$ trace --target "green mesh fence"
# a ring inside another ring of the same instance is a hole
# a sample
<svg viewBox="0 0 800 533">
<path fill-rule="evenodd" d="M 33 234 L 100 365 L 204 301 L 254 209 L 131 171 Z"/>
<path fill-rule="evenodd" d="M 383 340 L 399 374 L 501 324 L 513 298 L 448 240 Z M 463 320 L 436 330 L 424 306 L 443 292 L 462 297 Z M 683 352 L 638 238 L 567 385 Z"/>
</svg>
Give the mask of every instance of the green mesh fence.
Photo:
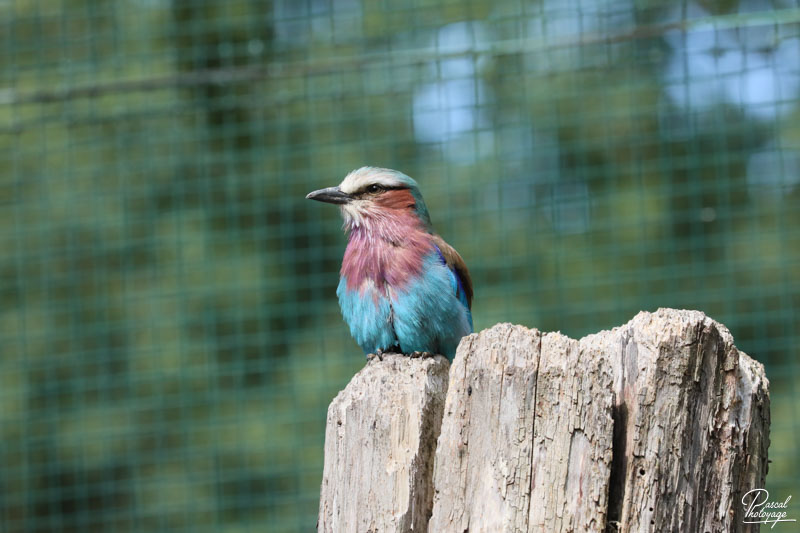
<svg viewBox="0 0 800 533">
<path fill-rule="evenodd" d="M 419 180 L 437 230 L 465 256 L 475 283 L 474 318 L 478 330 L 503 320 L 577 336 L 624 323 L 638 311 L 664 306 L 701 309 L 730 328 L 739 347 L 766 364 L 772 392 L 771 466 L 767 484 L 775 501 L 794 495 L 788 514 L 800 520 L 800 110 L 800 5 L 792 1 L 505 0 L 377 2 L 362 0 L 126 0 L 121 2 L 0 0 L 0 453 L 0 529 L 6 532 L 252 531 L 299 532 L 315 527 L 326 405 L 365 361 L 339 316 L 335 289 L 344 242 L 336 209 L 304 200 L 305 192 L 338 183 L 348 170 L 367 164 L 397 168 Z"/>
</svg>

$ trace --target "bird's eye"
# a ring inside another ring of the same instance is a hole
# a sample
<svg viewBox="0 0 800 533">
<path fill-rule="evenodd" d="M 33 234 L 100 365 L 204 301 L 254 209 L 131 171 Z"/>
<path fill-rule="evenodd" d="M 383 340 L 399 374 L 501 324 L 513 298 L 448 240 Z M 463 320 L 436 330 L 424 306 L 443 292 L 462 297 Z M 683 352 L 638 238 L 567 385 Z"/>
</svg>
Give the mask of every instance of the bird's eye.
<svg viewBox="0 0 800 533">
<path fill-rule="evenodd" d="M 372 184 L 367 187 L 367 192 L 372 193 L 376 193 L 382 190 L 381 186 L 376 184 Z"/>
</svg>

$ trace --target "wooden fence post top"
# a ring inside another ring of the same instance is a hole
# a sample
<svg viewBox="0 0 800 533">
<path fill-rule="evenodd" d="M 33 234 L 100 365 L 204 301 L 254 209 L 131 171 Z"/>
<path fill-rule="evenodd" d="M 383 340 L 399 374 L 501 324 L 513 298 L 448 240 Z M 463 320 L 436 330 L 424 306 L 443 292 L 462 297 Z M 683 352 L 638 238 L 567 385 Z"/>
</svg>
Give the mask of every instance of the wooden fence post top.
<svg viewBox="0 0 800 533">
<path fill-rule="evenodd" d="M 319 531 L 428 531 L 432 533 L 568 531 L 686 531 L 758 531 L 759 525 L 746 523 L 741 498 L 747 491 L 764 486 L 769 440 L 769 393 L 763 366 L 736 348 L 727 328 L 698 311 L 663 309 L 640 313 L 624 325 L 578 339 L 504 323 L 464 338 L 451 368 L 443 358 L 423 360 L 394 355 L 366 366 L 336 398 L 329 408 Z"/>
</svg>

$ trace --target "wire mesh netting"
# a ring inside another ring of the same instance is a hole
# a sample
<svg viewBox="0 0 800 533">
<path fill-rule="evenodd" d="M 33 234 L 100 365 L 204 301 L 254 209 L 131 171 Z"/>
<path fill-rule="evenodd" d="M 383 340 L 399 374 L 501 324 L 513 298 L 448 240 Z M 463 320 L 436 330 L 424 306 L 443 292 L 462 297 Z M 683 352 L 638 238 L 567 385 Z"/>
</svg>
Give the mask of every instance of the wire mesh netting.
<svg viewBox="0 0 800 533">
<path fill-rule="evenodd" d="M 419 180 L 437 230 L 464 255 L 477 287 L 473 312 L 477 330 L 503 320 L 578 336 L 624 323 L 641 309 L 698 308 L 730 327 L 738 347 L 765 363 L 773 392 L 769 485 L 774 501 L 800 495 L 800 310 L 800 5 L 790 1 L 504 0 L 381 2 L 361 0 L 127 0 L 123 2 L 0 0 L 0 346 L 0 521 L 7 532 L 170 531 L 309 531 L 316 522 L 326 405 L 365 361 L 341 320 L 334 294 L 344 242 L 337 210 L 303 200 L 307 191 L 337 184 L 349 170 L 366 164 L 396 168 Z M 788 514 L 800 519 L 800 507 L 791 500 Z"/>
</svg>

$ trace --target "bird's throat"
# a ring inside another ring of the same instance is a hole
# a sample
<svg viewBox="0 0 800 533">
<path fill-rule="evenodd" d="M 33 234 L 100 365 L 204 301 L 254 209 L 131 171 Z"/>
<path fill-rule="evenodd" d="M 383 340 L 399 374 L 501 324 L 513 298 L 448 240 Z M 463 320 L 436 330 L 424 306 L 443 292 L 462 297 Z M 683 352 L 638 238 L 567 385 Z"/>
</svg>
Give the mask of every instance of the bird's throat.
<svg viewBox="0 0 800 533">
<path fill-rule="evenodd" d="M 382 291 L 387 286 L 401 291 L 409 281 L 420 274 L 425 257 L 434 251 L 431 235 L 418 223 L 412 221 L 387 219 L 353 228 L 349 231 L 349 240 L 342 263 L 341 274 L 347 281 L 347 290 L 359 290 L 369 282 Z"/>
</svg>

